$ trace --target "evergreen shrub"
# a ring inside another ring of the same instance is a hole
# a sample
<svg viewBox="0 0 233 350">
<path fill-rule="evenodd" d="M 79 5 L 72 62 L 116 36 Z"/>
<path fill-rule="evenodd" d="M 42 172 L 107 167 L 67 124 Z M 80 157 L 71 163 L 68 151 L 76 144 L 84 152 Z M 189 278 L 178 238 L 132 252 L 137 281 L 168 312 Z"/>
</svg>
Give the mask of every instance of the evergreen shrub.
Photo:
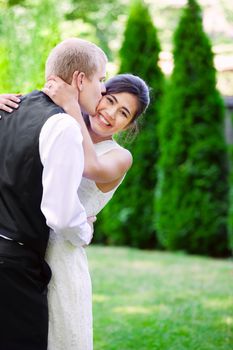
<svg viewBox="0 0 233 350">
<path fill-rule="evenodd" d="M 164 98 L 160 121 L 159 132 L 160 154 L 158 165 L 158 183 L 156 191 L 155 210 L 156 218 L 155 222 L 159 240 L 164 248 L 172 250 L 184 250 L 191 253 L 214 255 L 224 255 L 228 253 L 227 240 L 227 226 L 228 188 L 227 180 L 228 172 L 223 123 L 224 112 L 223 105 L 220 95 L 216 88 L 215 69 L 213 63 L 213 55 L 210 42 L 203 30 L 201 13 L 201 9 L 195 0 L 189 0 L 182 15 L 174 37 L 174 68 L 169 85 Z"/>
<path fill-rule="evenodd" d="M 120 73 L 131 73 L 139 76 L 145 80 L 151 89 L 151 103 L 145 115 L 141 117 L 139 132 L 131 144 L 126 143 L 125 145 L 132 153 L 134 161 L 132 166 L 114 197 L 104 210 L 97 220 L 97 239 L 103 240 L 108 243 L 123 244 L 144 248 L 151 248 L 156 246 L 156 237 L 155 228 L 153 224 L 153 213 L 154 190 L 157 178 L 156 173 L 155 166 L 158 154 L 158 147 L 156 126 L 158 121 L 158 111 L 160 98 L 162 93 L 163 81 L 163 76 L 161 70 L 158 65 L 160 46 L 157 35 L 157 31 L 153 23 L 147 6 L 141 0 L 137 0 L 132 2 L 128 19 L 125 30 L 123 43 L 120 52 Z"/>
</svg>

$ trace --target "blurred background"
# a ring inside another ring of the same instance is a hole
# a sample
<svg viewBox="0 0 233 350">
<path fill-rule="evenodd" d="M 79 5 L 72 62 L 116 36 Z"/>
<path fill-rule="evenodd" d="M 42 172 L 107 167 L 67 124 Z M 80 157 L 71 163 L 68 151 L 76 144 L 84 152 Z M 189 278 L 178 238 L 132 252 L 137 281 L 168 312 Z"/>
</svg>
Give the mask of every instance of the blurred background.
<svg viewBox="0 0 233 350">
<path fill-rule="evenodd" d="M 233 13 L 232 0 L 81 0 L 0 0 L 0 93 L 13 92 L 25 93 L 43 87 L 45 61 L 49 52 L 59 41 L 72 36 L 80 37 L 94 42 L 106 51 L 109 59 L 108 78 L 120 72 L 130 72 L 145 78 L 151 89 L 151 104 L 147 112 L 140 120 L 138 136 L 120 135 L 117 139 L 130 149 L 134 158 L 134 164 L 112 200 L 98 217 L 95 227 L 94 243 L 87 248 L 93 284 L 94 343 L 96 350 L 195 350 L 231 350 L 233 341 L 232 267 L 233 229 L 233 175 L 232 171 L 233 149 Z"/>
<path fill-rule="evenodd" d="M 146 114 L 141 118 L 139 134 L 130 143 L 126 134 L 118 139 L 133 153 L 134 164 L 112 201 L 98 217 L 94 242 L 109 245 L 122 245 L 140 248 L 176 251 L 219 257 L 230 256 L 233 245 L 233 177 L 232 173 L 233 139 L 232 119 L 233 115 L 233 9 L 231 0 L 144 0 L 68 0 L 59 2 L 54 0 L 0 0 L 0 93 L 13 92 L 25 93 L 33 89 L 40 89 L 44 82 L 44 64 L 49 51 L 60 41 L 68 37 L 74 36 L 93 41 L 105 51 L 109 59 L 108 68 L 108 78 L 120 72 L 128 72 L 141 76 L 150 85 L 152 103 Z"/>
</svg>

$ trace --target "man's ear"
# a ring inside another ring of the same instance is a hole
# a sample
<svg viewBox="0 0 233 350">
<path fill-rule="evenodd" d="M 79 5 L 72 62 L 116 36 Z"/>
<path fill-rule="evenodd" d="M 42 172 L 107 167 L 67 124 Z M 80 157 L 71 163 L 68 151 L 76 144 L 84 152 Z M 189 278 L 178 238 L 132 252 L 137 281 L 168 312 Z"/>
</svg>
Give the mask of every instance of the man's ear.
<svg viewBox="0 0 233 350">
<path fill-rule="evenodd" d="M 75 71 L 73 74 L 72 81 L 71 85 L 77 89 L 78 91 L 82 91 L 83 87 L 83 83 L 86 77 L 84 72 Z"/>
</svg>

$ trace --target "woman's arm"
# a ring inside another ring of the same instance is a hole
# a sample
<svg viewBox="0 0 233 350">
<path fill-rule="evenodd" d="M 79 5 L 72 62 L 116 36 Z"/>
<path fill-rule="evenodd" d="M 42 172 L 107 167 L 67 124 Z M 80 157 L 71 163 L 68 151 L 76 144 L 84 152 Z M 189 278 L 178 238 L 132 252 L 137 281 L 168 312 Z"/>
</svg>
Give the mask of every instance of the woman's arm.
<svg viewBox="0 0 233 350">
<path fill-rule="evenodd" d="M 20 94 L 0 94 L 0 109 L 10 113 L 19 106 L 18 104 L 20 101 L 21 100 L 17 97 L 22 95 Z"/>
<path fill-rule="evenodd" d="M 58 77 L 52 77 L 46 84 L 43 90 L 53 101 L 64 109 L 66 113 L 75 118 L 78 122 L 80 124 L 83 136 L 83 143 L 85 164 L 84 169 L 84 176 L 98 183 L 110 183 L 122 178 L 132 164 L 132 156 L 130 152 L 124 149 L 115 149 L 110 151 L 105 154 L 98 157 L 96 154 L 92 141 L 85 123 L 83 119 L 78 101 L 77 92 L 71 85 L 66 84 L 63 80 Z"/>
</svg>

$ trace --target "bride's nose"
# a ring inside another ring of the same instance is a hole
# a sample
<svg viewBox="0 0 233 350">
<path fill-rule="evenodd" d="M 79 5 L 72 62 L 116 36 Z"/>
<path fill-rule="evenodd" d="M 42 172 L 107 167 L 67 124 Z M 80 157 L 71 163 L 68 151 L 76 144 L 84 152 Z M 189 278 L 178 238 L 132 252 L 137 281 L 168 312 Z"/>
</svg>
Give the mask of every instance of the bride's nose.
<svg viewBox="0 0 233 350">
<path fill-rule="evenodd" d="M 109 118 L 113 119 L 114 120 L 116 116 L 116 109 L 113 105 L 111 108 L 110 106 L 106 112 Z"/>
</svg>

